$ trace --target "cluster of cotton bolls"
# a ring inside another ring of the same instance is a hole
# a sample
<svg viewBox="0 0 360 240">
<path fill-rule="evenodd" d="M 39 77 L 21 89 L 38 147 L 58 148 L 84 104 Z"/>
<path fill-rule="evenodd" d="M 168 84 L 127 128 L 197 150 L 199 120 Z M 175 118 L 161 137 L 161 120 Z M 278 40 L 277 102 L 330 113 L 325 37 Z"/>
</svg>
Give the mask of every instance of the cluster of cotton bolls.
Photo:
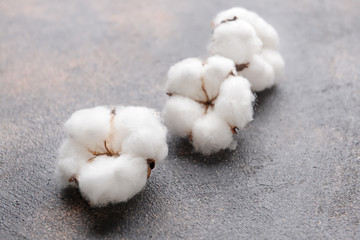
<svg viewBox="0 0 360 240">
<path fill-rule="evenodd" d="M 65 130 L 68 136 L 60 149 L 55 175 L 61 186 L 74 186 L 79 188 L 82 195 L 94 206 L 101 206 L 111 203 L 126 201 L 140 191 L 145 185 L 155 164 L 163 163 L 168 151 L 166 137 L 167 130 L 161 123 L 158 115 L 154 110 L 143 107 L 130 107 L 118 106 L 112 108 L 101 106 L 99 107 L 80 110 L 72 114 L 65 124 Z"/>
<path fill-rule="evenodd" d="M 274 85 L 275 81 L 281 74 L 285 63 L 277 50 L 279 41 L 278 36 L 274 28 L 256 14 L 242 8 L 233 8 L 219 13 L 213 21 L 214 30 L 208 46 L 209 51 L 213 56 L 204 61 L 197 58 L 188 58 L 172 66 L 169 71 L 166 89 L 167 93 L 170 97 L 165 106 L 163 112 L 165 123 L 171 132 L 181 137 L 189 137 L 196 151 L 208 155 L 223 149 L 235 149 L 236 145 L 233 136 L 238 130 L 243 128 L 252 120 L 254 96 L 251 91 L 261 91 Z"/>
<path fill-rule="evenodd" d="M 213 20 L 213 33 L 208 46 L 209 52 L 214 55 L 220 55 L 232 59 L 236 65 L 238 73 L 249 80 L 253 91 L 261 91 L 274 85 L 276 81 L 282 74 L 284 66 L 284 61 L 278 51 L 279 41 L 278 35 L 274 28 L 255 13 L 242 8 L 236 7 L 219 13 Z"/>
<path fill-rule="evenodd" d="M 171 132 L 182 137 L 187 137 L 192 143 L 196 151 L 208 155 L 224 149 L 236 149 L 236 142 L 233 137 L 253 119 L 254 91 L 261 91 L 274 85 L 283 70 L 284 62 L 277 49 L 279 40 L 275 29 L 256 14 L 241 8 L 233 8 L 219 13 L 213 21 L 213 33 L 208 46 L 211 57 L 204 61 L 197 58 L 189 58 L 179 62 L 170 68 L 166 88 L 167 93 L 170 97 L 163 110 L 163 117 L 167 126 Z M 143 107 L 126 107 L 122 106 L 112 107 L 101 106 L 76 111 L 65 123 L 65 130 L 68 136 L 60 149 L 55 174 L 62 187 L 71 186 L 78 187 L 82 195 L 94 206 L 103 206 L 109 203 L 116 203 L 126 201 L 143 189 L 155 165 L 162 163 L 167 155 L 168 149 L 166 141 L 167 130 L 160 121 L 160 117 L 154 110 Z"/>
</svg>

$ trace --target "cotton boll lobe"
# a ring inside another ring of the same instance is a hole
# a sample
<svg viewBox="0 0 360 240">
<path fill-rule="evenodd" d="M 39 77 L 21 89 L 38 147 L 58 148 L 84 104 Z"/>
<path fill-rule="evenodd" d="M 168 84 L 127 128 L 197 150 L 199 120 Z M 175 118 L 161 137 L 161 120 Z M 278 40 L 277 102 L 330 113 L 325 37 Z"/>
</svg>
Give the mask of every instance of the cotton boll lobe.
<svg viewBox="0 0 360 240">
<path fill-rule="evenodd" d="M 171 67 L 168 73 L 168 79 L 166 88 L 166 92 L 171 95 L 173 94 L 185 96 L 197 100 L 204 101 L 206 98 L 205 94 L 201 91 L 202 83 L 201 78 L 202 68 L 203 64 L 201 60 L 196 58 L 188 58 L 177 63 Z"/>
<path fill-rule="evenodd" d="M 275 74 L 273 66 L 266 61 L 265 61 L 263 57 L 258 55 L 254 55 L 247 68 L 244 68 L 239 74 L 248 79 L 251 79 L 251 90 L 256 91 L 261 91 L 272 86 L 275 82 Z"/>
<path fill-rule="evenodd" d="M 255 30 L 257 35 L 263 43 L 263 47 L 265 47 L 277 49 L 279 44 L 279 38 L 277 33 L 275 29 L 256 13 L 239 7 L 235 7 L 221 12 L 217 14 L 213 21 L 214 25 L 217 26 L 223 22 L 236 18 L 243 20 L 247 22 L 253 26 Z"/>
<path fill-rule="evenodd" d="M 215 28 L 208 47 L 209 50 L 212 55 L 220 55 L 231 59 L 237 64 L 241 64 L 246 63 L 250 61 L 253 55 L 260 51 L 262 44 L 260 40 L 256 35 L 254 28 L 248 23 L 242 20 L 237 20 L 224 23 L 219 25 Z"/>
<path fill-rule="evenodd" d="M 140 130 L 133 133 L 123 142 L 122 149 L 122 154 L 132 154 L 137 157 L 140 157 L 144 159 L 152 159 L 158 164 L 163 162 L 168 152 L 168 148 L 166 142 L 166 128 L 160 126 L 152 129 L 147 129 L 145 128 Z"/>
<path fill-rule="evenodd" d="M 69 179 L 76 174 L 79 170 L 93 155 L 82 145 L 75 141 L 71 139 L 67 139 L 62 145 L 59 151 L 59 155 L 57 163 L 55 172 L 55 176 L 60 187 L 65 187 L 69 185 L 71 186 L 78 187 L 74 182 L 69 182 Z"/>
<path fill-rule="evenodd" d="M 243 69 L 240 74 L 251 81 L 251 89 L 254 91 L 261 91 L 274 85 L 279 77 L 283 75 L 284 63 L 283 59 L 280 54 L 276 51 L 271 49 L 263 49 L 259 55 L 254 55 L 253 59 L 250 62 L 248 68 Z"/>
<path fill-rule="evenodd" d="M 231 130 L 228 124 L 217 116 L 216 114 L 212 113 L 208 113 L 208 114 L 196 121 L 193 127 L 192 136 L 192 142 L 195 150 L 203 154 L 208 155 L 215 152 L 231 147 L 233 148 L 233 135 Z"/>
<path fill-rule="evenodd" d="M 112 136 L 112 144 L 114 151 L 120 152 L 122 151 L 121 146 L 126 138 L 132 133 L 142 128 L 151 128 L 161 126 L 160 120 L 158 115 L 154 110 L 143 107 L 127 107 L 119 110 L 116 115 L 113 121 L 113 126 L 114 128 Z"/>
<path fill-rule="evenodd" d="M 90 108 L 77 111 L 71 115 L 64 125 L 66 133 L 76 141 L 82 144 L 88 148 L 94 151 L 102 151 L 104 148 L 104 141 L 109 134 L 110 130 L 110 111 L 107 107 L 99 106 L 101 107 Z"/>
<path fill-rule="evenodd" d="M 263 43 L 263 47 L 265 48 L 269 48 L 278 49 L 279 43 L 279 38 L 277 33 L 275 29 L 269 24 L 266 21 L 259 17 L 256 24 L 253 25 L 257 33 L 257 34 L 262 41 Z"/>
<path fill-rule="evenodd" d="M 252 120 L 253 112 L 253 108 L 252 104 L 254 100 L 254 96 L 250 89 L 250 84 L 247 79 L 239 76 L 231 76 L 222 84 L 219 95 L 215 103 L 214 113 L 230 125 L 230 128 L 235 132 L 235 128 L 240 129 L 244 128 L 246 124 Z"/>
<path fill-rule="evenodd" d="M 218 94 L 221 83 L 228 77 L 230 73 L 234 73 L 234 75 L 236 71 L 234 62 L 230 59 L 219 56 L 215 56 L 208 58 L 208 59 L 203 67 L 203 76 L 204 84 L 206 91 L 209 100 L 214 99 Z"/>
<path fill-rule="evenodd" d="M 191 99 L 186 97 L 173 95 L 168 101 L 165 106 L 162 114 L 166 125 L 169 129 L 169 131 L 181 137 L 185 137 L 190 135 L 192 130 L 191 130 L 193 125 L 195 121 L 204 115 L 204 108 L 202 105 Z"/>
<path fill-rule="evenodd" d="M 90 201 L 93 206 L 102 206 L 110 203 L 114 203 L 126 201 L 132 197 L 137 193 L 145 186 L 147 177 L 147 164 L 145 160 L 141 158 L 137 158 L 127 155 L 122 155 L 119 157 L 111 157 L 101 156 L 95 159 L 93 162 L 89 163 L 81 169 L 78 177 L 79 187 L 83 196 Z"/>
<path fill-rule="evenodd" d="M 279 52 L 275 50 L 269 49 L 265 48 L 267 49 L 263 49 L 261 53 L 261 57 L 270 64 L 273 68 L 275 76 L 276 76 L 275 79 L 275 82 L 277 78 L 276 77 L 284 75 L 283 74 L 284 66 L 285 64 L 283 59 Z"/>
</svg>

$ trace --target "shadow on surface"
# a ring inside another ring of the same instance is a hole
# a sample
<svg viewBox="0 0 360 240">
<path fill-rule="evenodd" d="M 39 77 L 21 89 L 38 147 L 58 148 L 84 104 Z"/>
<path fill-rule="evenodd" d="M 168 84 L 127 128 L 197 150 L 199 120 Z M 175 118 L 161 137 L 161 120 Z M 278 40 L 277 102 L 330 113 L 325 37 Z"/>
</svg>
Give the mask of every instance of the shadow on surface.
<svg viewBox="0 0 360 240">
<path fill-rule="evenodd" d="M 275 98 L 276 96 L 279 92 L 278 88 L 275 84 L 275 86 L 269 89 L 256 93 L 255 94 L 256 97 L 254 105 L 254 115 L 265 105 L 269 102 L 272 102 Z"/>
<path fill-rule="evenodd" d="M 67 208 L 71 211 L 76 212 L 80 215 L 78 220 L 82 221 L 82 225 L 87 225 L 88 227 L 87 237 L 92 237 L 101 238 L 106 236 L 115 232 L 120 233 L 124 233 L 134 231 L 134 229 L 131 230 L 127 228 L 141 228 L 145 221 L 148 213 L 152 208 L 156 208 L 153 203 L 157 201 L 156 190 L 153 184 L 147 184 L 146 188 L 132 198 L 127 202 L 115 204 L 111 204 L 103 207 L 91 207 L 85 199 L 81 195 L 78 189 L 74 188 L 66 188 L 61 191 L 61 199 Z M 142 218 L 142 222 L 138 220 Z"/>
<path fill-rule="evenodd" d="M 186 139 L 181 138 L 173 136 L 169 141 L 169 149 L 172 149 L 171 153 L 168 154 L 175 157 L 179 160 L 189 164 L 194 163 L 198 163 L 202 166 L 211 166 L 221 164 L 227 160 L 231 160 L 232 151 L 228 150 L 222 150 L 216 153 L 208 155 L 204 155 L 195 151 L 191 143 Z"/>
</svg>

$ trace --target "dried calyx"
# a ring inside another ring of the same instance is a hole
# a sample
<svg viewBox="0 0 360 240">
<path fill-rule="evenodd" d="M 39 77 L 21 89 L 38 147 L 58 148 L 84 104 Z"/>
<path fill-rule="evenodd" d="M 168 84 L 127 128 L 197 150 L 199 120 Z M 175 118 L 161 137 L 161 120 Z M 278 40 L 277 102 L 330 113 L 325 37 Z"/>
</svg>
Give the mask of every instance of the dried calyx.
<svg viewBox="0 0 360 240">
<path fill-rule="evenodd" d="M 235 15 L 233 18 L 227 19 L 221 21 L 220 24 L 232 21 L 236 21 L 238 19 Z"/>
<path fill-rule="evenodd" d="M 147 178 L 149 178 L 151 174 L 151 170 L 155 168 L 155 160 L 153 159 L 147 159 L 148 169 L 147 174 Z"/>
<path fill-rule="evenodd" d="M 248 68 L 250 63 L 246 63 L 242 64 L 237 64 L 235 65 L 237 73 L 238 72 L 239 72 L 245 69 L 246 68 Z"/>
</svg>

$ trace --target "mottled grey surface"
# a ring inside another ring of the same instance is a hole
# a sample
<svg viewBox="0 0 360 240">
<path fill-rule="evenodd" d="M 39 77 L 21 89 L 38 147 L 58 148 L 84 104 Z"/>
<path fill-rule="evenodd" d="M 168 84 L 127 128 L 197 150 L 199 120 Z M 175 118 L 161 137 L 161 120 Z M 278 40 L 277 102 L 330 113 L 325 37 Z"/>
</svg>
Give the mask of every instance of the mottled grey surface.
<svg viewBox="0 0 360 240">
<path fill-rule="evenodd" d="M 82 239 L 86 238 L 165 239 L 360 239 L 360 67 L 360 2 L 356 0 L 340 1 L 285 1 L 280 0 L 262 1 L 139 1 L 47 1 L 5 0 L 0 3 L 0 217 L 0 239 Z M 281 38 L 281 51 L 287 63 L 285 78 L 276 88 L 259 94 L 254 120 L 238 137 L 238 147 L 234 152 L 227 151 L 208 157 L 193 153 L 190 144 L 180 139 L 169 136 L 169 155 L 164 165 L 156 167 L 145 189 L 128 202 L 99 209 L 90 208 L 75 189 L 60 190 L 53 179 L 57 150 L 64 137 L 61 124 L 77 109 L 106 104 L 128 104 L 152 107 L 160 111 L 167 98 L 163 91 L 167 69 L 182 58 L 194 56 L 207 57 L 206 46 L 211 30 L 210 21 L 217 12 L 239 4 L 260 14 L 277 29 Z"/>
</svg>

